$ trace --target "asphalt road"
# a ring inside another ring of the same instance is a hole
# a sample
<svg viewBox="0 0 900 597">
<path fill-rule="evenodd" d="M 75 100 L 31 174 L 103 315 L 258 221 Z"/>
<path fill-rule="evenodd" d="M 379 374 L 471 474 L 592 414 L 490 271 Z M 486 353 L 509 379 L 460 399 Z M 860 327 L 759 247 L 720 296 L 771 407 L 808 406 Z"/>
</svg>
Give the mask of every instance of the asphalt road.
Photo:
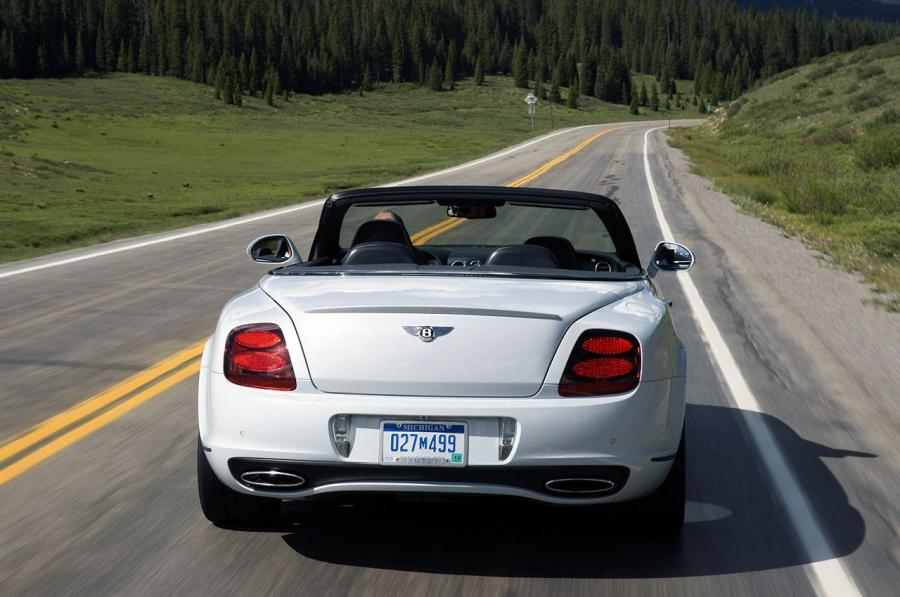
<svg viewBox="0 0 900 597">
<path fill-rule="evenodd" d="M 900 582 L 896 459 L 897 427 L 865 420 L 848 405 L 859 397 L 830 393 L 828 382 L 802 363 L 818 359 L 817 346 L 796 346 L 768 305 L 747 300 L 753 279 L 735 272 L 740 252 L 717 238 L 716 222 L 689 209 L 658 148 L 662 135 L 650 134 L 648 163 L 672 232 L 695 251 L 699 263 L 689 275 L 757 400 L 761 414 L 742 412 L 714 352 L 674 274 L 660 274 L 660 285 L 672 300 L 677 329 L 689 348 L 687 525 L 674 543 L 635 535 L 613 510 L 606 513 L 553 510 L 505 501 L 474 500 L 444 505 L 367 501 L 349 505 L 289 506 L 278 524 L 266 529 L 219 529 L 207 523 L 197 505 L 195 479 L 196 375 L 153 395 L 107 425 L 71 437 L 76 420 L 19 453 L 0 459 L 0 560 L 1 594 L 483 594 L 788 595 L 835 594 L 834 562 L 864 595 L 891 595 Z M 130 240 L 0 267 L 0 450 L 18 435 L 208 336 L 226 299 L 253 285 L 265 270 L 246 261 L 246 242 L 265 232 L 286 231 L 307 250 L 320 210 L 313 207 L 184 236 L 158 235 L 141 239 L 145 246 L 129 249 Z M 661 235 L 643 167 L 643 137 L 650 124 L 580 127 L 488 160 L 417 182 L 424 184 L 506 184 L 535 170 L 599 131 L 617 128 L 526 184 L 533 186 L 591 191 L 614 197 L 626 215 L 645 262 Z M 786 503 L 748 421 L 763 421 L 806 503 Z M 826 542 L 811 550 L 797 526 L 796 511 L 806 509 Z"/>
</svg>

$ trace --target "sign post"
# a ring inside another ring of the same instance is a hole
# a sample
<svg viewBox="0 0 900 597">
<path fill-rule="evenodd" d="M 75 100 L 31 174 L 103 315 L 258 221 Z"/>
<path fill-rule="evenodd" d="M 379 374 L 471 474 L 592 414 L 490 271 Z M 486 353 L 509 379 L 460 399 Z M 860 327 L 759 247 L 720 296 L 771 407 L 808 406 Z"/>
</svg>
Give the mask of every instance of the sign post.
<svg viewBox="0 0 900 597">
<path fill-rule="evenodd" d="M 534 131 L 534 123 L 535 105 L 537 101 L 537 97 L 533 93 L 529 93 L 524 99 L 525 102 L 528 106 L 528 112 L 531 119 L 531 130 Z"/>
</svg>

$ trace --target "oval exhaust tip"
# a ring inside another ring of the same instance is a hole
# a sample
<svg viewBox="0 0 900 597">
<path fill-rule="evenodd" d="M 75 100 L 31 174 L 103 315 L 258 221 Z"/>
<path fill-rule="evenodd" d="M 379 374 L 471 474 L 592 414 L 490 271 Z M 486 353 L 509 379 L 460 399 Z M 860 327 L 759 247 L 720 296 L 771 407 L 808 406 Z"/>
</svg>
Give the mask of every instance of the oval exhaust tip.
<svg viewBox="0 0 900 597">
<path fill-rule="evenodd" d="M 591 478 L 566 478 L 562 479 L 554 479 L 546 482 L 544 487 L 548 490 L 556 493 L 581 495 L 605 493 L 615 488 L 615 483 L 607 479 Z"/>
<path fill-rule="evenodd" d="M 240 480 L 245 484 L 254 488 L 271 489 L 284 489 L 302 486 L 306 481 L 303 477 L 289 472 L 273 470 L 265 470 L 263 471 L 246 471 L 240 475 Z"/>
</svg>

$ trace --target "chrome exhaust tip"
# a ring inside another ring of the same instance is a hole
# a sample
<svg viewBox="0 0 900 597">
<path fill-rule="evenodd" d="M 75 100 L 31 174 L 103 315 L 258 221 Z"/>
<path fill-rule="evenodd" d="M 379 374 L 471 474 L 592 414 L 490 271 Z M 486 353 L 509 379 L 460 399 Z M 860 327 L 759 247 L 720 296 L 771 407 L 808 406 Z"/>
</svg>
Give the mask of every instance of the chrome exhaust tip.
<svg viewBox="0 0 900 597">
<path fill-rule="evenodd" d="M 240 475 L 240 481 L 249 487 L 269 490 L 295 488 L 303 485 L 306 481 L 302 476 L 287 472 L 274 470 L 264 470 L 260 471 L 246 471 Z"/>
<path fill-rule="evenodd" d="M 562 494 L 579 495 L 585 495 L 607 493 L 615 488 L 616 484 L 610 480 L 597 478 L 565 478 L 549 480 L 545 484 L 545 488 L 549 491 Z"/>
</svg>

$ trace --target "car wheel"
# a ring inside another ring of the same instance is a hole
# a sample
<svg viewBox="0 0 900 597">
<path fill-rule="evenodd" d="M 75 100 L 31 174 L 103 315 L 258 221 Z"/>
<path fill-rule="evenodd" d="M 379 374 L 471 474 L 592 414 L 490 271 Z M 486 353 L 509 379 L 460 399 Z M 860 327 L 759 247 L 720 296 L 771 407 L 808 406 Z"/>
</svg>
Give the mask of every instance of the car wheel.
<svg viewBox="0 0 900 597">
<path fill-rule="evenodd" d="M 209 521 L 218 525 L 250 525 L 270 522 L 275 519 L 281 507 L 282 500 L 278 499 L 250 496 L 231 490 L 219 480 L 209 464 L 201 443 L 198 437 L 197 452 L 197 472 L 199 499 L 202 511 Z"/>
<path fill-rule="evenodd" d="M 686 447 L 685 434 L 683 429 L 680 445 L 669 473 L 661 486 L 652 494 L 636 503 L 638 516 L 644 529 L 651 534 L 674 536 L 680 532 L 683 526 L 685 509 L 686 489 Z"/>
</svg>

